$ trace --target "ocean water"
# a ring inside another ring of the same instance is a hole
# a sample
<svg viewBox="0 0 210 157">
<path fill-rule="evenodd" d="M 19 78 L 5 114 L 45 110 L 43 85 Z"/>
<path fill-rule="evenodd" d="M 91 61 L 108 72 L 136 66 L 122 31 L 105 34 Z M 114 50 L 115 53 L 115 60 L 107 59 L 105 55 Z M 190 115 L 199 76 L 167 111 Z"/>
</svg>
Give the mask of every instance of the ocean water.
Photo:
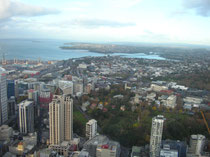
<svg viewBox="0 0 210 157">
<path fill-rule="evenodd" d="M 63 50 L 58 47 L 63 46 L 64 43 L 70 42 L 71 41 L 61 40 L 44 40 L 30 39 L 32 40 L 26 39 L 28 40 L 20 39 L 0 39 L 0 58 L 2 58 L 4 52 L 6 60 L 7 59 L 12 59 L 17 58 L 15 59 L 32 60 L 38 60 L 39 58 L 46 61 L 49 60 L 63 60 L 71 58 L 77 58 L 91 56 L 97 57 L 98 56 L 104 56 L 106 55 L 98 53 L 92 52 L 90 52 L 86 50 Z M 132 58 L 138 58 L 155 59 L 162 60 L 165 58 L 160 57 L 157 55 L 146 55 L 142 53 L 138 54 L 129 54 L 119 53 L 115 53 L 111 55 L 114 56 L 118 55 L 123 57 Z"/>
</svg>

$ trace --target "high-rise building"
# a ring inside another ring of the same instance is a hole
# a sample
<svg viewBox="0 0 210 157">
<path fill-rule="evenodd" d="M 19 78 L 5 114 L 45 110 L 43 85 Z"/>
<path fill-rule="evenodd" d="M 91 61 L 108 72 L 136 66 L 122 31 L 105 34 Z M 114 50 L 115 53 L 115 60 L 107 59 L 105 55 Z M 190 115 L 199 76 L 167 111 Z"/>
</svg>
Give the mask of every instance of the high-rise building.
<svg viewBox="0 0 210 157">
<path fill-rule="evenodd" d="M 16 97 L 12 96 L 8 99 L 8 118 L 9 118 L 15 115 L 17 111 L 17 107 L 16 103 L 15 98 Z"/>
<path fill-rule="evenodd" d="M 205 137 L 205 136 L 199 134 L 197 135 L 191 135 L 190 142 L 190 146 L 188 150 L 187 156 L 194 156 L 198 155 L 196 156 L 201 156 L 201 154 L 202 154 L 205 143 L 206 138 Z"/>
<path fill-rule="evenodd" d="M 150 138 L 150 157 L 158 157 L 160 155 L 160 151 L 162 136 L 163 128 L 163 124 L 165 119 L 164 116 L 160 115 L 157 116 L 152 119 L 151 137 Z"/>
<path fill-rule="evenodd" d="M 75 82 L 73 84 L 73 91 L 75 95 L 81 95 L 83 92 L 83 83 Z"/>
<path fill-rule="evenodd" d="M 94 137 L 95 135 L 96 137 L 97 131 L 97 121 L 94 119 L 90 120 L 86 123 L 86 137 L 88 137 L 90 139 Z"/>
<path fill-rule="evenodd" d="M 7 98 L 9 99 L 11 97 L 15 97 L 15 81 L 13 80 L 7 80 Z"/>
<path fill-rule="evenodd" d="M 7 101 L 7 87 L 6 76 L 5 69 L 4 69 L 0 67 L 0 125 L 1 125 L 7 121 L 8 120 L 8 116 Z"/>
<path fill-rule="evenodd" d="M 54 95 L 52 102 L 49 105 L 49 113 L 50 131 L 50 144 L 53 145 L 58 145 L 62 143 L 64 141 L 71 141 L 73 137 L 73 99 L 70 98 L 70 96 L 64 95 Z"/>
<path fill-rule="evenodd" d="M 37 105 L 38 101 L 38 91 L 31 89 L 29 89 L 28 92 L 28 100 L 30 100 L 34 101 L 34 104 Z"/>
<path fill-rule="evenodd" d="M 29 133 L 33 133 L 34 131 L 34 106 L 33 101 L 30 101 L 26 100 L 22 102 L 19 105 L 19 126 L 20 132 L 25 134 Z"/>
</svg>

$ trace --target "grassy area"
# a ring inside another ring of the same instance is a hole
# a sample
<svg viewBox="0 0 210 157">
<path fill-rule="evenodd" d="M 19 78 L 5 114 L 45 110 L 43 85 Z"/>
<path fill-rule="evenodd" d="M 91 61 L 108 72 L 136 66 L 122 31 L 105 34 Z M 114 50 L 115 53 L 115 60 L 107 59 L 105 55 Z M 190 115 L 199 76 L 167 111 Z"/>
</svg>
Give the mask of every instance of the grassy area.
<svg viewBox="0 0 210 157">
<path fill-rule="evenodd" d="M 80 122 L 84 125 L 86 125 L 87 121 L 87 120 L 83 115 L 81 112 L 76 109 L 74 109 L 73 115 L 73 119 Z"/>
</svg>

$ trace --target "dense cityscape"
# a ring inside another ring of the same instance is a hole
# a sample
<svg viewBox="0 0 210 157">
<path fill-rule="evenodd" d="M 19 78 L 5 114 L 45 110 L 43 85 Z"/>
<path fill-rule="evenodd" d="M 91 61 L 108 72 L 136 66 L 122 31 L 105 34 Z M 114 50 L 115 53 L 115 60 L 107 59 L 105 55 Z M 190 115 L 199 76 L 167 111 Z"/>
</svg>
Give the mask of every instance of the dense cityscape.
<svg viewBox="0 0 210 157">
<path fill-rule="evenodd" d="M 198 156 L 206 157 L 210 155 L 210 144 L 209 139 L 210 131 L 208 126 L 210 119 L 210 89 L 209 78 L 210 70 L 208 61 L 204 62 L 194 59 L 190 61 L 182 60 L 181 61 L 168 59 L 163 60 L 136 58 L 129 58 L 118 56 L 112 56 L 108 55 L 101 57 L 86 57 L 61 61 L 21 60 L 10 60 L 2 59 L 1 78 L 1 113 L 0 142 L 0 156 L 7 157 L 19 156 L 48 157 L 60 156 L 69 157 L 125 157 L 129 156 L 134 157 L 154 157 L 158 156 L 165 157 L 191 157 Z"/>
<path fill-rule="evenodd" d="M 210 0 L 0 0 L 0 157 L 210 157 L 210 21 Z"/>
</svg>

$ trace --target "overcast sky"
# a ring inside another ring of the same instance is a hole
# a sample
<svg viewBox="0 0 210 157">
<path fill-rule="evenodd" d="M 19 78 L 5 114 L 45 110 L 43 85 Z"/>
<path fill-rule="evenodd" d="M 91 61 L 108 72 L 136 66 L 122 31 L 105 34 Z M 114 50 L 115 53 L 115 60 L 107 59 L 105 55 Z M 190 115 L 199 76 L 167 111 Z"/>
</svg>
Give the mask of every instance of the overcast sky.
<svg viewBox="0 0 210 157">
<path fill-rule="evenodd" d="M 0 38 L 40 38 L 65 39 L 78 41 L 105 42 L 113 41 L 126 42 L 141 42 L 164 43 L 168 42 L 179 43 L 204 44 L 210 45 L 210 0 L 0 0 Z"/>
</svg>

